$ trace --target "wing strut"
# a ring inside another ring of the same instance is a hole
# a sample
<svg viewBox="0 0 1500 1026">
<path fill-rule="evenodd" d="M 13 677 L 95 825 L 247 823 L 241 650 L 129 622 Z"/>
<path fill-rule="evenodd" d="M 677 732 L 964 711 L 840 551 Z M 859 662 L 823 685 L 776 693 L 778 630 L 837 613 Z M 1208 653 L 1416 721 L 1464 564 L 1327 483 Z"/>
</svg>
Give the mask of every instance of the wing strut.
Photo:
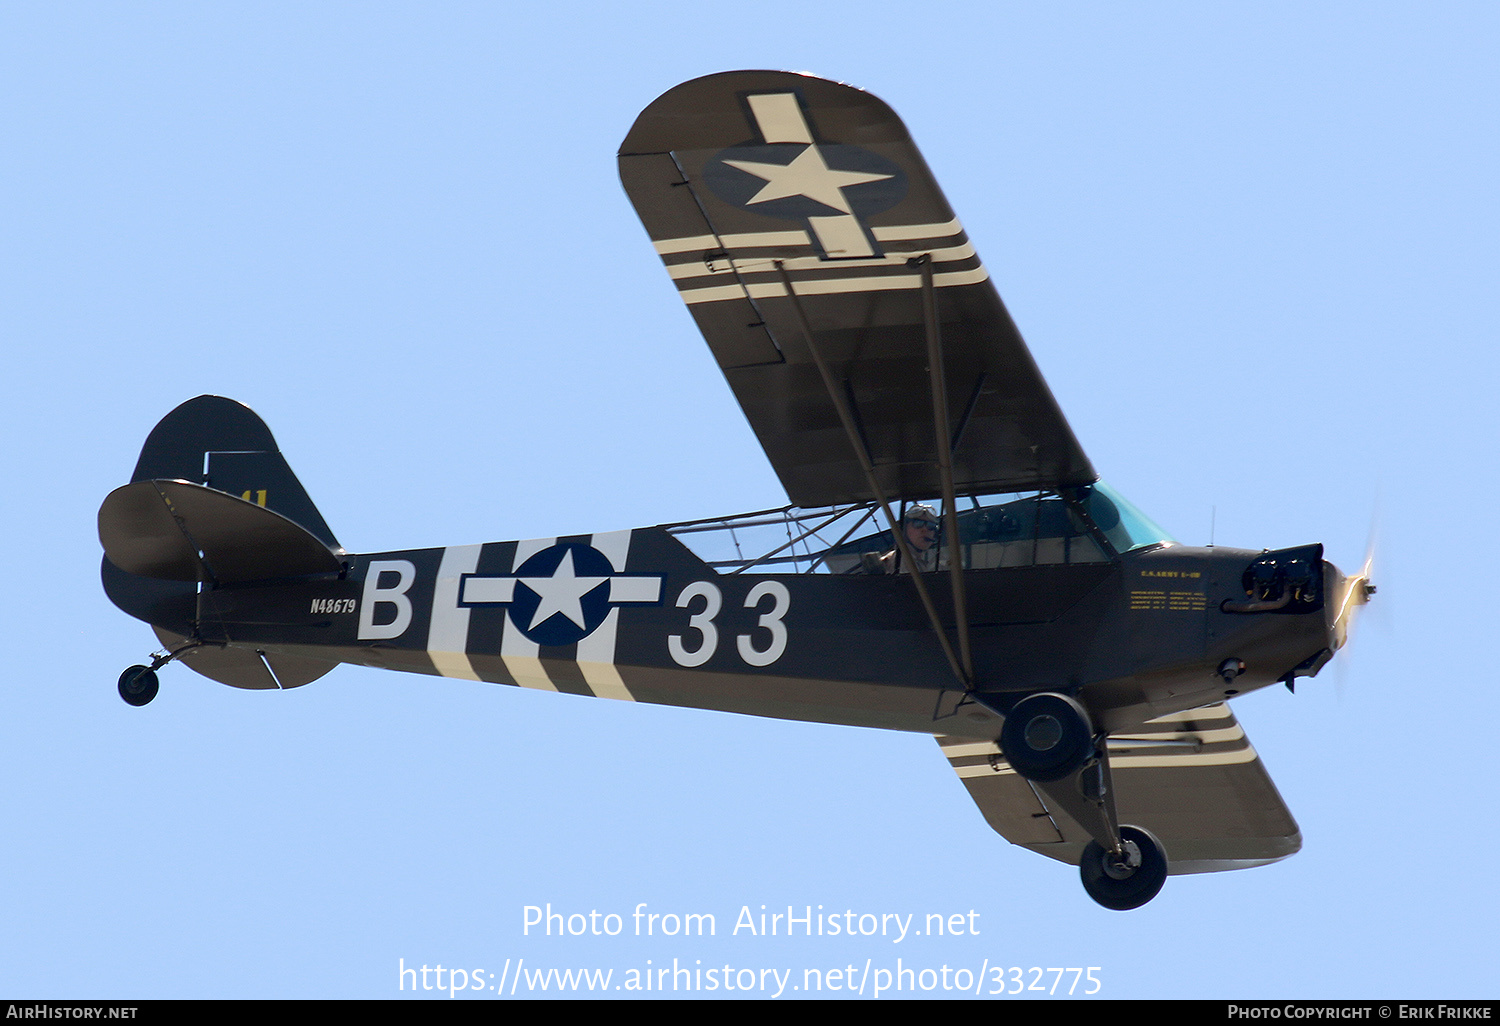
<svg viewBox="0 0 1500 1026">
<path fill-rule="evenodd" d="M 925 254 L 912 261 L 920 264 L 922 280 L 922 304 L 928 354 L 928 365 L 933 410 L 934 436 L 944 508 L 944 524 L 949 546 L 949 570 L 955 622 L 959 648 L 958 657 L 964 681 L 973 682 L 973 673 L 962 552 L 957 521 L 945 369 L 940 329 L 936 308 L 933 265 L 930 255 Z"/>
<path fill-rule="evenodd" d="M 828 395 L 837 412 L 843 429 L 856 455 L 867 486 L 883 511 L 900 554 L 901 565 L 913 569 L 916 565 L 915 558 L 876 478 L 872 461 L 845 397 L 839 388 L 818 347 L 797 293 L 782 261 L 776 260 L 774 264 L 785 288 L 809 351 L 813 357 Z M 943 652 L 960 684 L 967 690 L 972 689 L 972 679 L 958 659 L 920 573 L 913 572 L 908 575 L 914 583 L 920 600 L 933 626 Z"/>
</svg>

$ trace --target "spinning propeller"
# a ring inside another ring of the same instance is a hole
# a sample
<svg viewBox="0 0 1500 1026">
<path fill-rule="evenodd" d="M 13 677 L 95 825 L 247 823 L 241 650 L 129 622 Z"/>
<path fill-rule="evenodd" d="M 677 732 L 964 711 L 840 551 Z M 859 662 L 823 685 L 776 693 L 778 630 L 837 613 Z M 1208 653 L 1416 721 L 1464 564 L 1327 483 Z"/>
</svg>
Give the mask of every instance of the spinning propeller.
<svg viewBox="0 0 1500 1026">
<path fill-rule="evenodd" d="M 1344 648 L 1352 638 L 1354 625 L 1360 610 L 1376 592 L 1376 586 L 1370 582 L 1375 558 L 1373 538 L 1367 549 L 1366 558 L 1361 568 L 1356 574 L 1343 578 L 1337 599 L 1338 603 L 1333 632 L 1335 651 Z"/>
</svg>

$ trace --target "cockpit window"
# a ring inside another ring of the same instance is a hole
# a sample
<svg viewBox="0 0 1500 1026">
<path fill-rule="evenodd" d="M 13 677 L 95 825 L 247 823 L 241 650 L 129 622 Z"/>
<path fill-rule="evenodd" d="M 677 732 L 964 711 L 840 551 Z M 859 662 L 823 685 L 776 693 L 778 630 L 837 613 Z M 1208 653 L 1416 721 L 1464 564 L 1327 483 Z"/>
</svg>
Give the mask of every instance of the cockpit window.
<svg viewBox="0 0 1500 1026">
<path fill-rule="evenodd" d="M 957 512 L 958 543 L 947 537 L 946 519 L 939 514 L 925 537 L 908 543 L 930 546 L 921 556 L 924 570 L 946 570 L 956 552 L 965 570 L 1054 564 L 1107 563 L 1112 557 L 1094 529 L 1102 533 L 1115 554 L 1172 542 L 1171 537 L 1109 486 L 1098 483 L 1079 490 L 1075 503 L 1053 493 L 965 498 Z M 890 572 L 898 566 L 891 530 L 879 528 L 880 515 L 872 502 L 810 511 L 791 507 L 719 519 L 663 526 L 718 572 L 865 574 Z M 942 505 L 931 500 L 915 508 L 928 510 L 928 520 Z M 904 524 L 913 506 L 895 508 Z"/>
<path fill-rule="evenodd" d="M 1109 558 L 1079 520 L 1071 514 L 1065 502 L 1057 496 L 1037 495 L 1005 503 L 961 512 L 959 522 L 966 569 L 976 569 L 1050 564 L 1107 562 Z"/>
</svg>

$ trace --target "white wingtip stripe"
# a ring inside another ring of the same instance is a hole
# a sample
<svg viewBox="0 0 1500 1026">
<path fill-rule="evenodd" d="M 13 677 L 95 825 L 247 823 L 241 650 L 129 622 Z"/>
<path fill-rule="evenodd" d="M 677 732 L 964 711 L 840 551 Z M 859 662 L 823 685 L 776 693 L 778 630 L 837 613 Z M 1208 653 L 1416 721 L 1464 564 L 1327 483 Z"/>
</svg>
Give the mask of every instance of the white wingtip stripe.
<svg viewBox="0 0 1500 1026">
<path fill-rule="evenodd" d="M 655 241 L 653 246 L 658 254 L 663 256 L 697 250 L 712 251 L 756 247 L 787 246 L 811 246 L 811 239 L 807 231 L 789 230 L 785 231 L 730 234 L 719 236 L 710 234 Z M 870 230 L 877 241 L 890 242 L 941 238 L 956 235 L 964 230 L 957 218 L 943 223 L 877 226 Z"/>
<path fill-rule="evenodd" d="M 1252 762 L 1258 758 L 1256 751 L 1248 745 L 1244 748 L 1225 752 L 1199 753 L 1176 755 L 1133 756 L 1129 755 L 1112 756 L 1110 760 L 1111 769 L 1230 765 Z"/>
<path fill-rule="evenodd" d="M 957 744 L 949 746 L 943 746 L 942 750 L 944 755 L 950 759 L 964 757 L 995 755 L 999 754 L 998 746 L 992 742 L 974 742 L 976 743 Z"/>
<path fill-rule="evenodd" d="M 872 228 L 873 235 L 879 241 L 885 242 L 932 238 L 958 234 L 964 230 L 956 217 L 948 222 L 923 224 L 882 226 Z"/>
<path fill-rule="evenodd" d="M 1148 721 L 1148 725 L 1165 725 L 1190 721 L 1232 718 L 1232 712 L 1227 705 L 1221 703 L 1186 711 L 1168 714 Z"/>
<path fill-rule="evenodd" d="M 828 295 L 863 292 L 917 289 L 922 287 L 922 275 L 889 275 L 863 278 L 837 278 L 792 282 L 798 296 Z M 679 293 L 688 305 L 742 298 L 778 298 L 786 296 L 786 289 L 780 282 L 755 283 L 747 287 L 736 284 L 699 289 L 684 290 Z M 987 270 L 981 266 L 970 270 L 935 274 L 933 279 L 935 287 L 953 287 L 980 283 L 988 279 Z"/>
<path fill-rule="evenodd" d="M 1221 766 L 1253 762 L 1259 757 L 1254 749 L 1248 747 L 1225 752 L 1198 752 L 1185 754 L 1156 756 L 1112 756 L 1109 762 L 1112 770 L 1147 768 L 1165 768 Z M 962 778 L 1015 774 L 1015 770 L 1002 761 L 992 767 L 988 762 L 954 766 L 955 773 Z"/>
<path fill-rule="evenodd" d="M 1173 731 L 1157 733 L 1137 732 L 1127 735 L 1112 735 L 1109 739 L 1112 748 L 1118 743 L 1122 747 L 1128 746 L 1130 742 L 1141 741 L 1149 742 L 1160 741 L 1194 740 L 1203 745 L 1236 741 L 1246 739 L 1243 731 L 1237 724 L 1229 727 L 1207 730 L 1183 731 Z"/>
<path fill-rule="evenodd" d="M 681 263 L 667 266 L 670 278 L 680 281 L 686 279 L 720 274 L 770 272 L 776 269 L 777 260 L 770 257 L 747 257 L 721 261 L 713 268 L 702 262 Z M 866 259 L 841 259 L 835 265 L 816 256 L 787 258 L 778 262 L 789 272 L 812 270 L 904 266 L 912 254 L 906 250 Z M 973 246 L 967 242 L 956 246 L 923 251 L 936 263 L 971 259 L 977 256 Z"/>
<path fill-rule="evenodd" d="M 997 767 L 993 767 L 987 764 L 976 764 L 965 766 L 954 766 L 955 772 L 961 778 L 966 778 L 1007 774 L 1015 774 L 1015 770 L 1005 764 L 1001 764 Z"/>
</svg>

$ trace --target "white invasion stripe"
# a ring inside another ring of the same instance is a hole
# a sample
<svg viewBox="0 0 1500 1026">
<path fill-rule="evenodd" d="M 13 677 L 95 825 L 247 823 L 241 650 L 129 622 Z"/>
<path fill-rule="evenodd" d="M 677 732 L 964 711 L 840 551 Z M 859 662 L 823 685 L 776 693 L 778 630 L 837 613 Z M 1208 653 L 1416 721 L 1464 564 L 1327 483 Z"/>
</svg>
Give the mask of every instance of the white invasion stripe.
<svg viewBox="0 0 1500 1026">
<path fill-rule="evenodd" d="M 519 687 L 556 692 L 559 690 L 547 675 L 539 657 L 508 654 L 502 649 L 502 660 L 508 672 Z M 514 626 L 508 623 L 504 633 L 508 635 L 514 631 Z"/>
<path fill-rule="evenodd" d="M 807 232 L 797 230 L 730 234 L 722 236 L 709 234 L 656 241 L 652 244 L 659 255 L 666 255 L 697 250 L 730 250 L 744 248 L 783 246 L 806 246 L 812 243 Z M 943 223 L 882 226 L 872 227 L 872 233 L 878 241 L 886 242 L 945 238 L 958 234 L 963 230 L 959 221 L 956 219 Z"/>
<path fill-rule="evenodd" d="M 1221 703 L 1215 705 L 1182 712 L 1169 714 L 1147 721 L 1147 725 L 1165 725 L 1193 720 L 1218 719 L 1231 718 L 1232 712 L 1227 705 Z"/>
<path fill-rule="evenodd" d="M 629 701 L 636 700 L 627 688 L 614 663 L 619 612 L 618 607 L 610 610 L 603 623 L 592 633 L 578 642 L 576 658 L 584 679 L 596 696 Z"/>
<path fill-rule="evenodd" d="M 956 218 L 944 223 L 882 226 L 873 227 L 872 232 L 875 238 L 881 242 L 931 238 L 955 235 L 964 230 Z"/>
<path fill-rule="evenodd" d="M 1193 766 L 1211 766 L 1240 764 L 1254 761 L 1259 757 L 1252 747 L 1224 752 L 1200 752 L 1178 755 L 1129 756 L 1124 755 L 1110 757 L 1111 770 L 1141 768 L 1169 768 Z M 954 767 L 956 774 L 962 778 L 1006 774 L 1014 774 L 1016 770 L 1002 762 L 997 770 L 986 763 Z"/>
<path fill-rule="evenodd" d="M 501 657 L 507 671 L 519 686 L 557 692 L 557 688 L 547 675 L 538 656 L 539 645 L 524 636 L 507 613 L 502 626 Z M 518 542 L 512 569 L 513 573 L 531 556 L 555 544 L 555 538 Z"/>
<path fill-rule="evenodd" d="M 998 746 L 992 742 L 977 742 L 942 747 L 943 754 L 949 758 L 966 757 L 986 755 L 999 755 Z"/>
<path fill-rule="evenodd" d="M 451 678 L 459 678 L 479 681 L 480 679 L 465 654 L 429 650 L 429 656 L 440 675 Z"/>
<path fill-rule="evenodd" d="M 1237 724 L 1230 727 L 1197 731 L 1180 731 L 1160 733 L 1134 733 L 1130 735 L 1116 735 L 1108 738 L 1112 748 L 1117 744 L 1128 747 L 1132 742 L 1142 742 L 1155 743 L 1177 741 L 1196 742 L 1203 744 L 1237 741 L 1245 738 L 1244 732 Z"/>
<path fill-rule="evenodd" d="M 610 610 L 603 623 L 594 632 L 577 642 L 576 658 L 585 681 L 596 696 L 621 700 L 634 701 L 615 665 L 616 645 L 619 610 L 615 608 Z M 625 571 L 632 532 L 628 530 L 592 535 L 591 544 L 607 558 L 616 573 Z M 626 581 L 643 579 L 617 578 L 611 580 L 611 600 L 620 600 L 619 587 Z M 647 579 L 657 592 L 644 602 L 659 597 L 660 579 Z"/>
<path fill-rule="evenodd" d="M 512 573 L 518 572 L 519 568 L 530 558 L 540 552 L 552 547 L 556 544 L 556 538 L 546 538 L 521 541 L 517 541 Z"/>
<path fill-rule="evenodd" d="M 794 92 L 778 93 L 752 94 L 746 98 L 762 135 L 766 143 L 800 143 L 811 144 L 813 139 Z"/>
<path fill-rule="evenodd" d="M 810 237 L 804 230 L 787 231 L 756 233 L 745 233 L 720 237 L 712 234 L 657 241 L 653 243 L 655 249 L 662 256 L 697 250 L 713 250 L 770 246 L 810 246 Z"/>
<path fill-rule="evenodd" d="M 1111 750 L 1128 750 L 1135 746 L 1146 747 L 1155 744 L 1181 744 L 1187 746 L 1231 742 L 1245 739 L 1244 732 L 1237 726 L 1191 733 L 1166 733 L 1158 735 L 1136 734 L 1128 736 L 1112 736 L 1108 738 Z M 948 759 L 1000 755 L 998 746 L 991 742 L 975 742 L 944 746 L 941 751 Z"/>
<path fill-rule="evenodd" d="M 474 573 L 483 546 L 477 545 L 451 546 L 445 549 L 435 583 L 427 651 L 440 675 L 448 677 L 480 680 L 467 656 L 467 646 L 470 615 L 469 609 L 458 605 L 459 584 L 463 574 Z"/>
<path fill-rule="evenodd" d="M 686 303 L 690 305 L 701 303 L 746 298 L 746 292 L 742 285 L 735 284 L 680 291 L 680 295 Z"/>
<path fill-rule="evenodd" d="M 1165 750 L 1201 750 L 1203 743 L 1183 737 L 1165 739 L 1136 739 L 1118 740 L 1111 737 L 1108 741 L 1108 746 L 1111 751 L 1144 750 L 1148 749 L 1160 751 Z"/>
<path fill-rule="evenodd" d="M 792 282 L 797 295 L 828 295 L 861 292 L 916 289 L 921 287 L 922 275 L 892 275 L 886 276 L 859 278 L 836 278 Z M 751 298 L 777 298 L 786 296 L 785 287 L 780 282 L 755 283 L 744 289 L 739 285 L 685 290 L 679 293 L 688 305 L 738 298 L 748 293 Z M 980 283 L 988 279 L 987 270 L 981 266 L 970 270 L 935 274 L 933 278 L 935 287 L 961 286 Z"/>
<path fill-rule="evenodd" d="M 955 771 L 960 778 L 983 776 L 991 776 L 1007 774 L 1015 774 L 1016 771 L 1007 764 L 1001 764 L 998 768 L 992 767 L 986 763 L 966 766 L 954 766 Z"/>
<path fill-rule="evenodd" d="M 890 252 L 884 256 L 870 259 L 841 261 L 837 264 L 838 268 L 878 267 L 883 266 L 903 266 L 916 253 L 928 254 L 935 263 L 948 262 L 972 258 L 977 255 L 972 244 L 967 242 L 951 247 Z M 769 271 L 774 269 L 775 261 L 771 258 L 739 258 L 734 261 L 734 268 L 740 272 Z M 784 259 L 781 264 L 789 270 L 830 268 L 829 262 L 816 257 Z M 683 266 L 701 266 L 697 265 L 678 265 Z"/>
<path fill-rule="evenodd" d="M 1198 753 L 1179 755 L 1133 756 L 1127 755 L 1111 756 L 1110 763 L 1112 769 L 1177 767 L 1182 766 L 1204 766 L 1237 764 L 1255 761 L 1258 757 L 1253 747 L 1247 747 L 1225 752 Z"/>
<path fill-rule="evenodd" d="M 508 603 L 513 602 L 515 578 L 482 577 L 472 577 L 464 582 L 462 601 L 466 603 Z"/>
<path fill-rule="evenodd" d="M 652 244 L 659 255 L 665 255 L 702 249 L 707 250 L 719 248 L 719 241 L 717 236 L 711 235 L 696 236 L 656 241 Z"/>
<path fill-rule="evenodd" d="M 743 273 L 772 272 L 779 260 L 771 257 L 733 258 L 731 267 L 710 269 L 703 261 L 668 265 L 669 276 L 675 280 L 728 273 L 736 271 Z M 835 266 L 839 269 L 873 267 L 903 267 L 916 251 L 905 250 L 867 259 L 840 260 Z M 964 243 L 957 246 L 922 251 L 936 263 L 948 262 L 973 258 L 976 254 L 972 244 Z M 830 269 L 830 262 L 819 256 L 788 258 L 778 262 L 789 271 Z"/>
<path fill-rule="evenodd" d="M 905 288 L 916 289 L 922 287 L 922 275 L 883 276 L 864 278 L 840 278 L 794 281 L 793 286 L 798 295 L 839 294 L 844 292 L 877 291 Z M 958 286 L 979 283 L 988 279 L 987 270 L 981 266 L 969 270 L 934 274 L 933 279 L 936 287 Z M 768 283 L 777 292 L 764 295 L 786 295 L 782 283 Z M 750 285 L 750 295 L 759 297 L 762 285 Z"/>
<path fill-rule="evenodd" d="M 809 217 L 809 223 L 824 253 L 831 258 L 857 258 L 874 256 L 875 252 L 858 218 L 851 214 L 835 216 L 825 216 Z"/>
<path fill-rule="evenodd" d="M 596 534 L 591 537 L 591 546 L 605 556 L 609 561 L 613 570 L 617 573 L 623 573 L 626 568 L 631 537 L 633 532 L 629 530 L 618 531 Z"/>
</svg>

